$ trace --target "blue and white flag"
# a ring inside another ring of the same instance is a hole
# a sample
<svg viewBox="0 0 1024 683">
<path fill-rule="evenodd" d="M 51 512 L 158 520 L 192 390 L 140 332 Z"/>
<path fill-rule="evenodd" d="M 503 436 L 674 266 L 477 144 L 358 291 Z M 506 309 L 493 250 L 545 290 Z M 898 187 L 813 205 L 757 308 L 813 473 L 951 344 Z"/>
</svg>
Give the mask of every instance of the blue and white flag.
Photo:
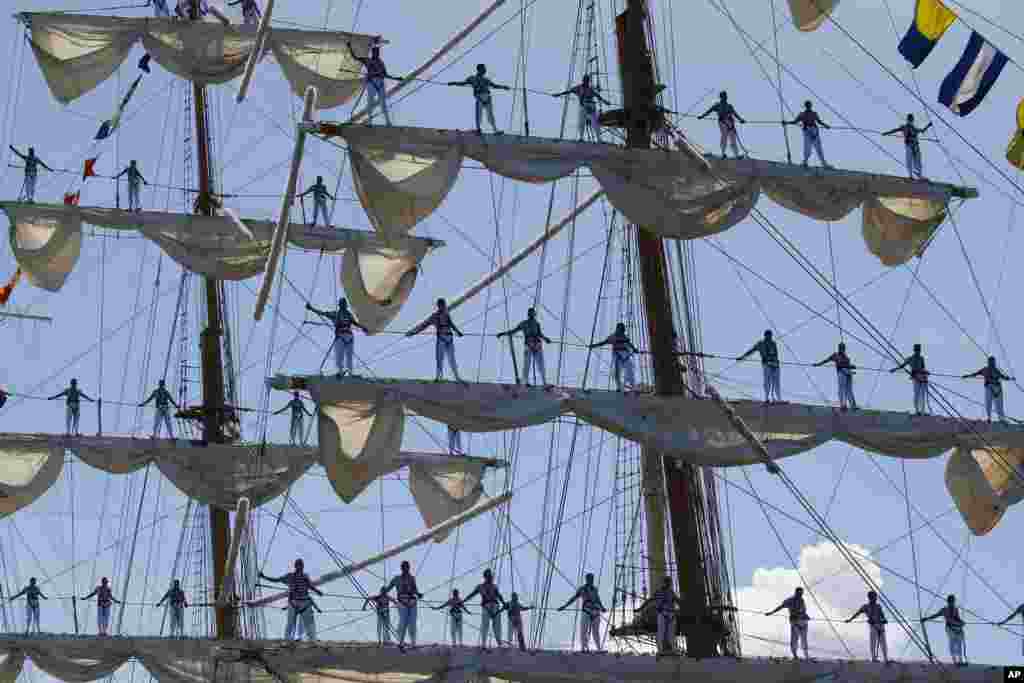
<svg viewBox="0 0 1024 683">
<path fill-rule="evenodd" d="M 958 63 L 943 81 L 940 89 L 939 102 L 959 116 L 965 116 L 971 113 L 982 101 L 992 87 L 1008 61 L 1008 57 L 988 42 L 977 32 L 973 32 L 965 50 Z"/>
</svg>

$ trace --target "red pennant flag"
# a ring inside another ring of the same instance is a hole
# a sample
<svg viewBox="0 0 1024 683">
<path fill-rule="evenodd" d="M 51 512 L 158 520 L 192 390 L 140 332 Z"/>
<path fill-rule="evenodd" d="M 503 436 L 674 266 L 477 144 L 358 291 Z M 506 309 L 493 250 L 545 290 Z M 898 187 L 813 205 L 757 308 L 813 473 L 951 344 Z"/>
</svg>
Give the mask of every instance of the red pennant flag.
<svg viewBox="0 0 1024 683">
<path fill-rule="evenodd" d="M 19 267 L 13 276 L 7 284 L 0 288 L 0 305 L 6 305 L 14 289 L 21 277 L 21 270 Z"/>
<path fill-rule="evenodd" d="M 99 157 L 95 157 L 97 158 L 87 159 L 84 163 L 84 169 L 82 178 L 84 182 L 84 180 L 91 176 L 95 176 L 96 175 L 94 167 Z"/>
<path fill-rule="evenodd" d="M 73 193 L 67 193 L 64 195 L 63 204 L 71 206 L 77 206 L 79 203 L 80 195 L 80 191 L 77 191 Z"/>
</svg>

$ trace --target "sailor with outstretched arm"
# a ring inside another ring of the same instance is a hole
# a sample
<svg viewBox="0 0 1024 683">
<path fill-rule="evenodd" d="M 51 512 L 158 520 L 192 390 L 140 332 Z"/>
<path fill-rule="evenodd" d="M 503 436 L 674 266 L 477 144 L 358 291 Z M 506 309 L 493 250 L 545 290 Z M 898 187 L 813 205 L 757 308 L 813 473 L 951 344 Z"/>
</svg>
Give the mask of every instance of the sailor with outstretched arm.
<svg viewBox="0 0 1024 683">
<path fill-rule="evenodd" d="M 475 587 L 473 591 L 465 597 L 466 603 L 479 594 L 481 600 L 481 624 L 480 649 L 486 650 L 489 631 L 492 627 L 497 648 L 502 646 L 500 614 L 506 603 L 493 579 L 493 573 L 489 568 L 483 571 L 483 581 Z"/>
<path fill-rule="evenodd" d="M 399 648 L 404 648 L 405 637 L 408 632 L 411 646 L 416 647 L 417 625 L 417 602 L 424 596 L 418 589 L 415 577 L 411 574 L 409 561 L 403 561 L 400 566 L 400 574 L 393 578 L 387 589 L 388 593 L 393 587 L 396 591 L 399 616 L 398 643 Z"/>
<path fill-rule="evenodd" d="M 581 601 L 580 635 L 582 652 L 589 652 L 589 642 L 592 637 L 596 651 L 601 652 L 600 637 L 600 614 L 607 611 L 602 602 L 596 586 L 594 585 L 594 573 L 586 573 L 585 582 L 563 606 L 559 607 L 559 611 L 563 611 L 577 600 Z"/>
<path fill-rule="evenodd" d="M 874 590 L 867 593 L 868 602 L 861 606 L 845 623 L 852 623 L 859 615 L 865 615 L 869 628 L 869 642 L 872 661 L 877 663 L 879 649 L 881 649 L 883 660 L 886 664 L 890 664 L 885 631 L 887 620 L 881 606 L 878 602 L 878 596 Z"/>
<path fill-rule="evenodd" d="M 807 641 L 809 618 L 803 596 L 803 588 L 797 587 L 793 595 L 783 601 L 780 605 L 770 612 L 766 612 L 764 616 L 771 616 L 783 609 L 788 609 L 791 629 L 791 651 L 794 659 L 798 659 L 798 645 L 802 645 L 804 658 L 808 660 L 808 645 Z"/>
<path fill-rule="evenodd" d="M 834 363 L 837 371 L 838 394 L 841 410 L 857 410 L 857 404 L 853 392 L 852 383 L 855 366 L 851 362 L 846 352 L 845 343 L 840 342 L 835 353 L 813 365 L 817 368 L 829 363 Z"/>
<path fill-rule="evenodd" d="M 23 160 L 24 164 L 24 180 L 20 199 L 28 203 L 33 203 L 38 175 L 38 168 L 40 166 L 53 173 L 53 169 L 35 155 L 34 147 L 28 147 L 27 154 L 23 154 L 16 149 L 12 144 L 9 147 L 13 153 Z"/>
<path fill-rule="evenodd" d="M 141 185 L 148 185 L 148 183 L 142 175 L 137 166 L 136 160 L 131 160 L 129 165 L 113 177 L 116 182 L 120 177 L 127 175 L 128 189 L 128 211 L 141 211 L 141 204 L 140 199 Z"/>
<path fill-rule="evenodd" d="M 79 426 L 80 414 L 80 403 L 82 399 L 92 402 L 96 402 L 78 388 L 77 378 L 72 378 L 69 387 L 57 394 L 48 398 L 48 400 L 55 400 L 65 396 L 66 400 L 66 434 L 69 436 L 73 435 L 80 436 Z"/>
<path fill-rule="evenodd" d="M 444 375 L 444 367 L 446 359 L 456 380 L 464 383 L 459 374 L 454 352 L 454 344 L 453 333 L 461 337 L 465 336 L 450 317 L 445 299 L 441 298 L 436 301 L 437 309 L 427 320 L 406 333 L 407 337 L 415 336 L 432 325 L 436 331 L 436 372 L 435 381 L 440 382 Z"/>
<path fill-rule="evenodd" d="M 272 414 L 277 415 L 281 414 L 287 410 L 291 410 L 290 435 L 290 443 L 293 445 L 305 445 L 304 415 L 313 416 L 312 412 L 308 411 L 298 391 L 295 391 L 291 400 L 283 407 Z"/>
<path fill-rule="evenodd" d="M 511 90 L 509 86 L 497 84 L 492 81 L 486 76 L 487 69 L 485 64 L 477 64 L 476 73 L 462 81 L 447 82 L 447 86 L 472 86 L 475 103 L 475 112 L 476 132 L 482 136 L 481 115 L 486 113 L 489 122 L 495 134 L 502 134 L 495 124 L 491 89 L 502 90 Z"/>
<path fill-rule="evenodd" d="M 167 602 L 169 607 L 170 621 L 170 626 L 169 631 L 171 636 L 184 637 L 184 610 L 188 605 L 185 594 L 180 585 L 180 580 L 174 579 L 172 586 L 164 595 L 156 605 L 157 609 Z"/>
<path fill-rule="evenodd" d="M 502 609 L 508 613 L 508 638 L 507 642 L 509 647 L 513 647 L 513 637 L 514 635 L 521 651 L 527 652 L 522 613 L 528 611 L 533 610 L 535 606 L 525 606 L 520 603 L 518 593 L 512 592 L 509 600 Z"/>
<path fill-rule="evenodd" d="M 378 594 L 365 598 L 362 608 L 364 610 L 372 604 L 375 610 L 377 621 L 378 644 L 390 644 L 391 638 L 390 604 L 395 600 L 388 595 L 388 586 L 383 586 Z"/>
<path fill-rule="evenodd" d="M 313 612 L 318 609 L 313 602 L 309 592 L 322 596 L 323 594 L 312 582 L 308 575 L 304 571 L 304 563 L 302 559 L 296 559 L 294 563 L 294 571 L 279 577 L 270 577 L 259 571 L 259 578 L 270 582 L 288 585 L 288 595 L 287 620 L 284 639 L 289 641 L 295 638 L 301 638 L 303 629 L 309 640 L 313 641 L 317 640 L 315 617 Z M 296 626 L 301 617 L 301 630 L 296 635 Z"/>
<path fill-rule="evenodd" d="M 432 609 L 437 610 L 448 609 L 449 612 L 451 645 L 454 647 L 463 645 L 463 615 L 470 613 L 464 601 L 461 597 L 458 589 L 453 589 L 451 597 L 445 602 L 438 606 Z"/>
<path fill-rule="evenodd" d="M 781 371 L 779 353 L 777 345 L 773 338 L 773 330 L 766 330 L 762 340 L 753 345 L 750 349 L 735 360 L 741 361 L 756 352 L 760 355 L 762 362 L 765 403 L 781 402 Z"/>
<path fill-rule="evenodd" d="M 661 587 L 637 609 L 641 614 L 649 604 L 654 603 L 657 616 L 657 639 L 659 654 L 671 654 L 675 652 L 674 644 L 676 636 L 675 622 L 676 618 L 676 608 L 683 609 L 683 604 L 673 589 L 671 577 L 665 576 Z"/>
<path fill-rule="evenodd" d="M 823 153 L 819 126 L 828 129 L 832 127 L 824 122 L 813 109 L 811 101 L 807 100 L 804 104 L 806 108 L 791 121 L 782 121 L 783 125 L 800 125 L 802 130 L 804 145 L 803 167 L 807 167 L 812 151 L 816 152 L 822 166 L 828 168 L 832 168 L 825 160 Z"/>
<path fill-rule="evenodd" d="M 524 336 L 524 345 L 523 360 L 524 370 L 523 375 L 526 386 L 531 386 L 531 369 L 535 370 L 535 375 L 539 374 L 542 386 L 547 386 L 546 373 L 543 351 L 543 343 L 551 343 L 551 339 L 544 335 L 536 318 L 536 310 L 532 307 L 528 309 L 527 319 L 522 321 L 518 326 L 495 335 L 499 338 L 521 332 Z"/>
<path fill-rule="evenodd" d="M 612 104 L 602 97 L 598 90 L 591 85 L 591 78 L 589 74 L 583 76 L 582 82 L 562 92 L 553 94 L 553 97 L 558 98 L 569 95 L 576 95 L 579 101 L 579 136 L 582 140 L 588 127 L 592 130 L 595 138 L 599 138 L 600 128 L 599 111 L 597 105 L 598 100 L 606 105 Z"/>
<path fill-rule="evenodd" d="M 112 604 L 121 602 L 113 596 L 107 578 L 103 577 L 100 584 L 89 594 L 80 599 L 84 601 L 95 597 L 97 602 L 98 635 L 103 636 L 109 636 L 108 632 L 110 619 L 110 613 Z"/>
<path fill-rule="evenodd" d="M 727 145 L 731 143 L 731 147 L 736 158 L 742 158 L 738 146 L 738 138 L 736 122 L 747 123 L 728 101 L 728 95 L 726 91 L 722 91 L 718 102 L 697 118 L 701 121 L 713 113 L 717 114 L 721 137 L 720 145 L 723 159 L 727 158 Z"/>
<path fill-rule="evenodd" d="M 624 385 L 634 390 L 636 385 L 633 358 L 633 354 L 640 352 L 627 335 L 625 324 L 621 322 L 616 325 L 614 333 L 601 341 L 588 346 L 589 350 L 608 345 L 612 345 L 613 359 L 613 374 L 616 385 L 618 391 L 623 391 Z"/>
<path fill-rule="evenodd" d="M 337 311 L 319 310 L 307 302 L 306 309 L 323 318 L 333 323 L 335 332 L 334 347 L 336 363 L 339 377 L 353 374 L 354 344 L 353 328 L 357 328 L 369 335 L 369 330 L 352 315 L 346 299 L 343 297 L 339 299 Z"/>
<path fill-rule="evenodd" d="M 947 604 L 943 608 L 931 615 L 921 619 L 922 624 L 940 617 L 944 618 L 951 658 L 956 666 L 966 666 L 966 660 L 964 646 L 964 623 L 957 608 L 955 596 L 951 594 L 947 598 Z"/>
<path fill-rule="evenodd" d="M 986 366 L 972 373 L 962 375 L 963 380 L 975 377 L 980 377 L 984 378 L 985 394 L 985 408 L 988 421 L 991 422 L 993 404 L 1000 422 L 1006 422 L 1004 407 L 1002 380 L 1015 381 L 1013 377 L 1004 374 L 997 366 L 995 357 L 989 355 Z"/>
<path fill-rule="evenodd" d="M 37 585 L 37 578 L 31 577 L 28 585 L 16 594 L 10 597 L 8 601 L 12 601 L 24 595 L 26 599 L 26 635 L 30 634 L 34 625 L 36 634 L 41 633 L 40 622 L 40 606 L 39 599 L 49 599 Z"/>
<path fill-rule="evenodd" d="M 914 114 L 908 114 L 905 124 L 881 133 L 885 136 L 902 133 L 904 137 L 906 156 L 906 165 L 909 178 L 922 178 L 923 167 L 920 147 L 919 136 L 932 127 L 931 121 L 924 128 L 919 128 L 914 124 Z"/>
<path fill-rule="evenodd" d="M 170 415 L 170 406 L 173 405 L 177 409 L 181 409 L 170 393 L 166 388 L 165 380 L 159 380 L 158 386 L 145 401 L 139 404 L 139 408 L 147 405 L 151 402 L 155 402 L 156 413 L 153 430 L 152 438 L 156 439 L 159 435 L 162 423 L 166 428 L 167 434 L 171 439 L 175 438 L 173 427 Z"/>
<path fill-rule="evenodd" d="M 313 219 L 309 225 L 316 226 L 318 218 L 322 214 L 325 226 L 329 226 L 329 215 L 327 205 L 327 199 L 335 200 L 335 196 L 328 191 L 322 176 L 317 176 L 314 184 L 298 195 L 300 199 L 310 194 L 313 194 L 314 206 Z"/>
<path fill-rule="evenodd" d="M 388 108 L 386 92 L 385 79 L 400 80 L 388 73 L 380 54 L 381 50 L 379 42 L 375 42 L 371 48 L 369 56 L 361 58 L 354 50 L 350 41 L 347 45 L 352 58 L 362 64 L 365 69 L 364 85 L 367 96 L 367 113 L 369 124 L 373 124 L 375 110 L 379 107 L 382 111 L 387 127 L 392 125 Z"/>
<path fill-rule="evenodd" d="M 912 355 L 903 360 L 901 364 L 890 370 L 892 374 L 904 368 L 908 369 L 913 385 L 914 408 L 916 415 L 926 415 L 929 411 L 928 390 L 929 386 L 928 381 L 929 373 L 926 368 L 925 360 L 921 352 L 922 350 L 921 344 L 914 344 Z"/>
</svg>

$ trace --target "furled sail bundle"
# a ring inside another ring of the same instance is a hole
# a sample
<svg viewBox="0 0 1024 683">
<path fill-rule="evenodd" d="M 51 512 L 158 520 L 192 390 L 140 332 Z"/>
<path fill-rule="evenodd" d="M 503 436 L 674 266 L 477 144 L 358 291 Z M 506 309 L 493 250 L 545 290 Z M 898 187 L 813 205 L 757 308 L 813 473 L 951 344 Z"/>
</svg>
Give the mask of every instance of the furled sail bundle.
<svg viewBox="0 0 1024 683">
<path fill-rule="evenodd" d="M 28 27 L 33 52 L 54 97 L 63 104 L 69 103 L 94 89 L 114 74 L 136 44 L 140 43 L 156 62 L 168 71 L 182 78 L 201 84 L 225 83 L 241 76 L 249 56 L 257 42 L 257 26 L 225 25 L 218 21 L 178 21 L 168 18 L 130 18 L 50 12 L 45 14 L 24 12 L 16 16 Z M 269 28 L 265 45 L 273 55 L 296 96 L 302 97 L 308 85 L 317 87 L 319 108 L 336 108 L 353 98 L 361 89 L 361 65 L 349 53 L 348 42 L 360 54 L 366 54 L 375 37 L 343 32 Z"/>
<path fill-rule="evenodd" d="M 957 448 L 947 463 L 945 478 L 947 489 L 967 525 L 975 535 L 985 535 L 996 526 L 1009 506 L 1020 502 L 1024 497 L 1024 449 L 996 447 L 983 449 L 973 449 Z"/>
<path fill-rule="evenodd" d="M 75 267 L 80 251 L 83 223 L 116 230 L 136 230 L 160 246 L 163 251 L 183 267 L 198 274 L 223 280 L 242 280 L 260 275 L 266 262 L 274 225 L 268 221 L 248 220 L 242 221 L 252 236 L 243 235 L 231 218 L 146 211 L 132 212 L 109 208 L 0 202 L 10 221 L 10 241 L 15 258 L 32 283 L 49 291 L 59 291 Z M 354 314 L 373 332 L 383 329 L 398 313 L 411 294 L 422 259 L 441 242 L 415 237 L 381 237 L 371 232 L 290 224 L 288 238 L 294 246 L 329 253 L 344 252 L 342 279 Z"/>
<path fill-rule="evenodd" d="M 306 132 L 341 136 L 349 143 L 352 170 L 361 203 L 377 230 L 386 234 L 404 234 L 439 207 L 456 182 L 464 158 L 473 159 L 499 175 L 527 182 L 546 182 L 567 176 L 585 165 L 592 171 L 611 204 L 629 220 L 666 238 L 695 239 L 725 231 L 744 220 L 756 204 L 762 190 L 782 207 L 822 221 L 838 221 L 863 205 L 863 233 L 869 250 L 888 266 L 900 265 L 917 255 L 944 218 L 950 198 L 977 196 L 973 190 L 929 181 L 839 170 L 808 170 L 786 164 L 751 159 L 735 160 L 708 159 L 709 171 L 685 152 L 652 149 L 638 150 L 600 144 L 529 137 L 485 135 L 455 131 L 399 127 L 371 127 L 322 123 L 301 125 Z"/>
<path fill-rule="evenodd" d="M 813 31 L 820 27 L 831 14 L 839 3 L 839 0 L 788 0 L 794 24 L 798 30 L 806 32 Z"/>
</svg>

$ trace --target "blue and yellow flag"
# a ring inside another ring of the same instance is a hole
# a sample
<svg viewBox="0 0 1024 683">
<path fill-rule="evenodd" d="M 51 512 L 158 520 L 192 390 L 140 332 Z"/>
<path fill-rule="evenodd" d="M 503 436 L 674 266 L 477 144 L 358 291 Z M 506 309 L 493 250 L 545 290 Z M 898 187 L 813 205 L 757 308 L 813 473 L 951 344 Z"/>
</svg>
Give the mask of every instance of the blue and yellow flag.
<svg viewBox="0 0 1024 683">
<path fill-rule="evenodd" d="M 1006 157 L 1009 163 L 1019 169 L 1024 170 L 1024 99 L 1022 99 L 1017 108 L 1017 129 L 1011 140 L 1006 153 Z"/>
<path fill-rule="evenodd" d="M 924 61 L 942 36 L 956 20 L 957 16 L 939 0 L 917 0 L 915 11 L 915 18 L 913 22 L 899 45 L 899 51 L 916 69 Z"/>
</svg>

